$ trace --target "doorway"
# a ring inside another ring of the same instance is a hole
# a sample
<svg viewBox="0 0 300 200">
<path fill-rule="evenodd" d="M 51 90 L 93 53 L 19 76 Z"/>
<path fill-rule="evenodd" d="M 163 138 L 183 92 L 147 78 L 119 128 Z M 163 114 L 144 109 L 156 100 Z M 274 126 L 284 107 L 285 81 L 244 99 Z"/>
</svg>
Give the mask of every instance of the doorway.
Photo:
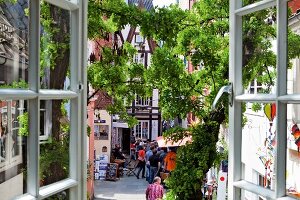
<svg viewBox="0 0 300 200">
<path fill-rule="evenodd" d="M 123 153 L 128 154 L 130 153 L 130 134 L 131 132 L 129 128 L 123 128 L 122 135 L 122 149 Z"/>
</svg>

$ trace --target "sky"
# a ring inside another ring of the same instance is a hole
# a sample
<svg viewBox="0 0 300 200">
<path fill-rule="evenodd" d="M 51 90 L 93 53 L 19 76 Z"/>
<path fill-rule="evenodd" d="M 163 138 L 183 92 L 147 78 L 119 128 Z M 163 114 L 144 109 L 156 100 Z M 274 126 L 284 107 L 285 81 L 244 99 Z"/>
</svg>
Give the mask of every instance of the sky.
<svg viewBox="0 0 300 200">
<path fill-rule="evenodd" d="M 172 3 L 176 3 L 176 0 L 153 0 L 153 5 L 156 6 L 160 7 L 165 6 L 167 6 L 171 4 Z"/>
</svg>

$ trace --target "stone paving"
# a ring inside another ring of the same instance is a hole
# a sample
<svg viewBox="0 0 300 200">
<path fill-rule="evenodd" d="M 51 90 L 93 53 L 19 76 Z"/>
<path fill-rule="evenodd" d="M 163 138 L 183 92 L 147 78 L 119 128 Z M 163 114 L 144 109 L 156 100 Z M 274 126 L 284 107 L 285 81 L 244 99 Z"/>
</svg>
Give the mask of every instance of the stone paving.
<svg viewBox="0 0 300 200">
<path fill-rule="evenodd" d="M 129 176 L 125 175 L 116 181 L 105 181 L 95 180 L 95 189 L 94 194 L 95 200 L 145 200 L 145 192 L 148 185 L 148 182 L 144 179 L 137 179 L 136 176 Z"/>
</svg>

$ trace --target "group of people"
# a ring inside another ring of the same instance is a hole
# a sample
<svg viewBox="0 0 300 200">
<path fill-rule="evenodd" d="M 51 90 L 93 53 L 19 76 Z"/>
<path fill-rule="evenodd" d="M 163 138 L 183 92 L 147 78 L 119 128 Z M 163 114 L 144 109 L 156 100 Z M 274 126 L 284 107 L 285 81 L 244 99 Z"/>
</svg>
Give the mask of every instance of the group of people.
<svg viewBox="0 0 300 200">
<path fill-rule="evenodd" d="M 171 173 L 175 169 L 176 165 L 176 148 L 168 148 L 164 147 L 162 148 L 158 147 L 158 143 L 155 141 L 151 141 L 153 142 L 148 141 L 145 143 L 139 140 L 135 143 L 136 150 L 135 156 L 138 161 L 137 168 L 138 170 L 136 176 L 138 180 L 140 177 L 140 173 L 142 172 L 142 178 L 146 178 L 146 180 L 150 184 L 147 188 L 146 193 L 146 200 L 155 200 L 163 197 L 163 193 L 164 189 L 161 183 L 162 181 L 160 176 L 160 172 Z"/>
</svg>

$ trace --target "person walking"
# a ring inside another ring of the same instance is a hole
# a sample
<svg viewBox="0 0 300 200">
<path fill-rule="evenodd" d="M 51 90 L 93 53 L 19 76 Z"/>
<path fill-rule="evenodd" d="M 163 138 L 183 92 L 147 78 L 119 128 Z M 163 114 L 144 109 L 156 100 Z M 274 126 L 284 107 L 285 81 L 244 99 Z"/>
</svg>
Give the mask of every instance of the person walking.
<svg viewBox="0 0 300 200">
<path fill-rule="evenodd" d="M 147 189 L 146 190 L 146 200 L 162 200 L 164 191 L 163 186 L 161 184 L 161 178 L 159 177 L 155 177 L 152 184 L 148 185 Z"/>
<path fill-rule="evenodd" d="M 157 151 L 155 148 L 153 151 L 153 155 L 149 158 L 150 166 L 150 173 L 149 182 L 150 184 L 153 183 L 154 177 L 157 176 L 158 172 L 158 170 L 160 167 L 160 162 L 158 154 L 157 156 Z"/>
<path fill-rule="evenodd" d="M 136 176 L 138 180 L 139 178 L 140 173 L 142 170 L 142 178 L 145 178 L 145 153 L 146 155 L 145 151 L 145 147 L 143 147 L 140 151 L 139 149 L 138 156 L 138 163 L 137 165 L 138 171 Z"/>
<path fill-rule="evenodd" d="M 145 159 L 146 163 L 146 182 L 147 180 L 150 184 L 149 178 L 150 180 L 149 176 L 150 178 L 150 165 L 149 158 L 153 155 L 154 145 L 151 145 L 150 148 L 146 153 Z"/>
</svg>

